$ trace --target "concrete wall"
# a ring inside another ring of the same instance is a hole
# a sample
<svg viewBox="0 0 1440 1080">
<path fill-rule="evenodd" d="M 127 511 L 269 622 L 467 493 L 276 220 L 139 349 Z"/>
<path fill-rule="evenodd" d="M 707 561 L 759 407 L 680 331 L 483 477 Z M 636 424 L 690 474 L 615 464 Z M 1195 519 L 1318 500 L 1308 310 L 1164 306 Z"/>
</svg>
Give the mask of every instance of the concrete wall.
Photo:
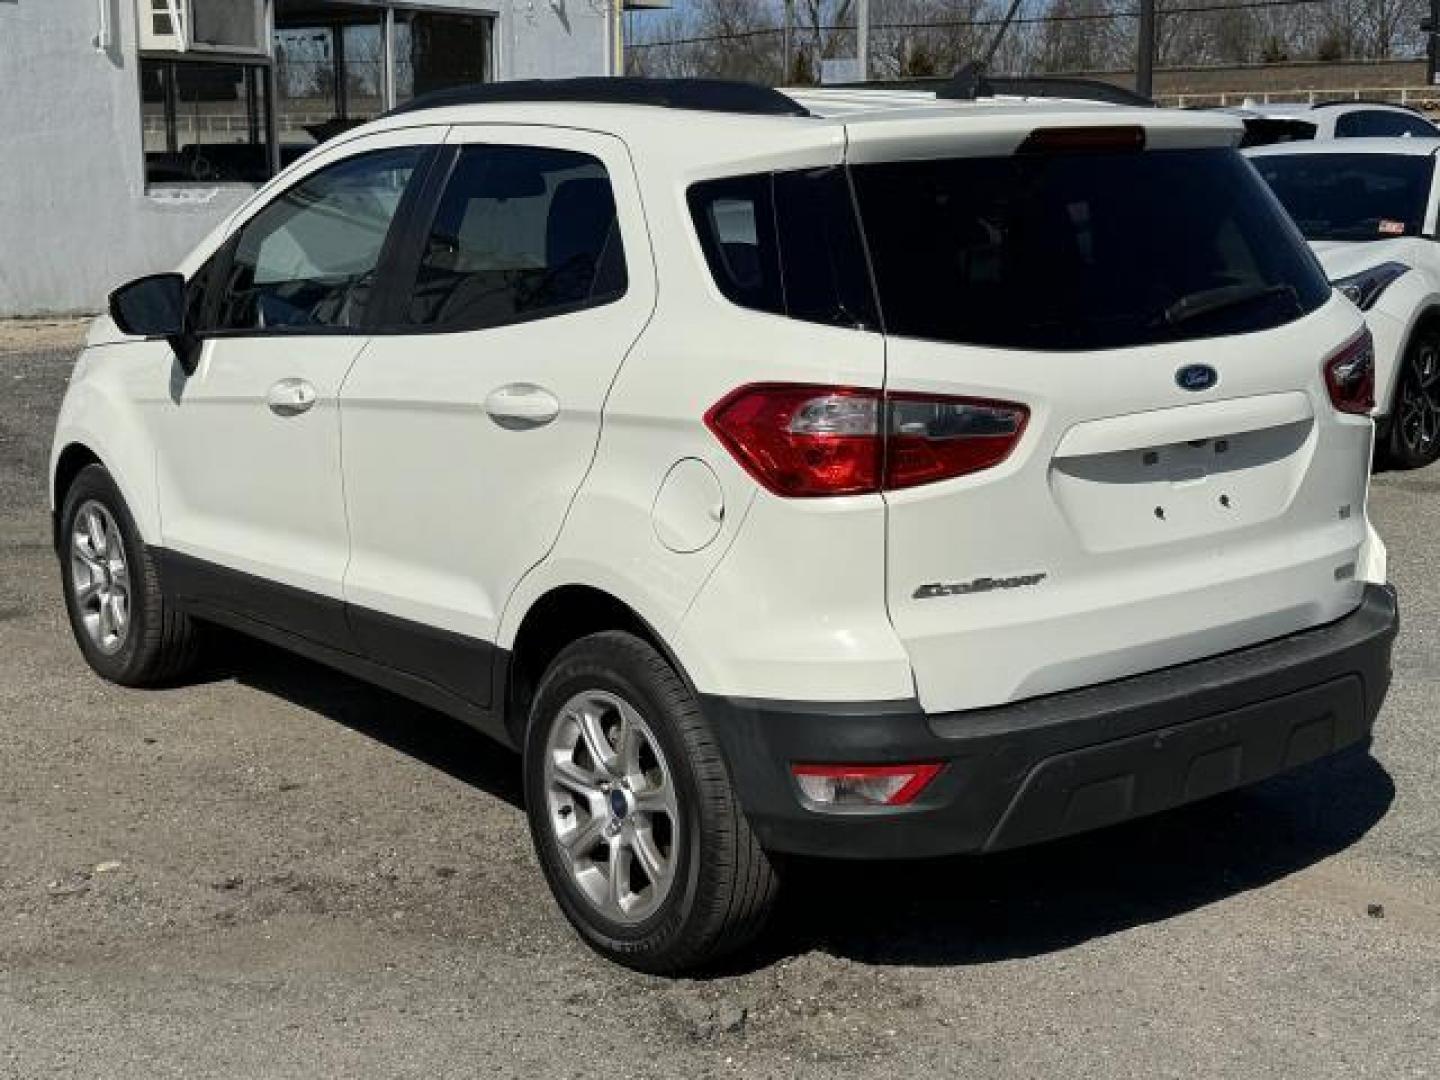
<svg viewBox="0 0 1440 1080">
<path fill-rule="evenodd" d="M 0 0 L 0 251 L 0 315 L 97 310 L 109 286 L 134 275 L 171 264 L 243 196 L 239 190 L 195 190 L 184 201 L 151 199 L 145 196 L 133 14 L 125 0 L 115 0 L 111 14 L 118 17 L 108 50 L 99 51 L 93 43 L 100 23 L 97 0 Z"/>
<path fill-rule="evenodd" d="M 1156 69 L 1154 91 L 1161 104 L 1205 105 L 1218 103 L 1222 97 L 1232 105 L 1245 96 L 1275 95 L 1276 100 L 1307 100 L 1312 93 L 1320 100 L 1349 97 L 1359 94 L 1365 97 L 1427 101 L 1435 96 L 1435 89 L 1426 88 L 1426 64 L 1424 60 L 1392 60 L 1384 61 L 1296 62 L 1268 65 L 1248 65 L 1225 67 L 1180 67 Z M 1134 73 L 1128 71 L 1080 73 L 1128 87 L 1134 86 Z"/>
<path fill-rule="evenodd" d="M 132 277 L 171 267 L 250 192 L 239 186 L 175 188 L 147 195 L 144 178 L 133 0 L 108 0 L 112 33 L 106 48 L 96 48 L 101 0 L 0 0 L 0 317 L 98 310 L 111 287 Z M 603 73 L 606 69 L 606 25 L 601 6 L 591 0 L 445 0 L 437 6 L 495 13 L 501 78 Z"/>
</svg>

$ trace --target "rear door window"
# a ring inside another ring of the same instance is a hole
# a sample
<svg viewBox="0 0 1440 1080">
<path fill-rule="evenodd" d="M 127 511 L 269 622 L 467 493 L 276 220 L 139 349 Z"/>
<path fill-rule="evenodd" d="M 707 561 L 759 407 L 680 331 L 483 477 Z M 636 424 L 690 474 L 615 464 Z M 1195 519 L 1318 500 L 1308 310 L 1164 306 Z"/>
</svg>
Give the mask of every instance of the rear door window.
<svg viewBox="0 0 1440 1080">
<path fill-rule="evenodd" d="M 1274 154 L 1254 157 L 1251 161 L 1308 239 L 1347 241 L 1379 240 L 1422 233 L 1435 162 L 1431 155 L 1351 154 Z"/>
<path fill-rule="evenodd" d="M 887 333 L 957 343 L 1034 350 L 1108 349 L 1263 330 L 1295 320 L 1325 303 L 1332 291 L 1313 256 L 1245 160 L 1229 148 L 1111 153 L 1049 153 L 856 165 L 851 169 Z"/>
<path fill-rule="evenodd" d="M 616 206 L 608 175 L 600 160 L 582 153 L 551 148 L 502 145 L 472 145 L 462 148 L 445 188 L 425 241 L 404 321 L 411 325 L 447 329 L 479 329 L 575 311 L 618 300 L 626 292 L 627 276 Z"/>
</svg>

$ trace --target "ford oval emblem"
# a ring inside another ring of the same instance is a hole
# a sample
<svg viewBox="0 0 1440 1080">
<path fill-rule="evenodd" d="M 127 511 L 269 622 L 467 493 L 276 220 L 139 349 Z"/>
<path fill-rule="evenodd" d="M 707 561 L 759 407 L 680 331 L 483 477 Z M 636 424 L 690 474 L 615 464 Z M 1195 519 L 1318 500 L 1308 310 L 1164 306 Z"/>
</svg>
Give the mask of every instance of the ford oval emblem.
<svg viewBox="0 0 1440 1080">
<path fill-rule="evenodd" d="M 1192 364 L 1181 368 L 1177 371 L 1175 377 L 1177 385 L 1182 389 L 1195 392 L 1203 391 L 1212 388 L 1218 383 L 1219 377 L 1217 371 L 1212 367 L 1202 364 Z"/>
</svg>

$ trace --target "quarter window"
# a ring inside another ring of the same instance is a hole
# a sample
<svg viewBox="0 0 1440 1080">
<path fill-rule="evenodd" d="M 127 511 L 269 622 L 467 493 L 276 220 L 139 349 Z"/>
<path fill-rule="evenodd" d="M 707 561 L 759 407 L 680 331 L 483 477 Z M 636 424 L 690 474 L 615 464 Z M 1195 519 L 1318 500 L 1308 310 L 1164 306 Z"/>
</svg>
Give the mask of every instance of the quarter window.
<svg viewBox="0 0 1440 1080">
<path fill-rule="evenodd" d="M 612 186 L 602 163 L 590 155 L 557 149 L 486 145 L 463 148 L 450 176 L 425 241 L 406 316 L 409 324 L 447 329 L 476 329 L 558 314 L 612 302 L 624 294 L 628 281 Z"/>
<path fill-rule="evenodd" d="M 235 240 L 214 328 L 225 330 L 288 330 L 321 327 L 354 327 L 361 324 L 386 239 L 407 185 L 426 150 L 419 147 L 404 147 L 358 155 L 309 176 L 270 203 L 245 225 Z"/>
<path fill-rule="evenodd" d="M 843 167 L 828 167 L 819 169 L 748 175 L 703 182 L 690 188 L 688 198 L 694 224 L 715 284 L 728 299 L 741 306 L 800 320 L 850 328 L 876 328 L 878 319 L 850 189 Z"/>
</svg>

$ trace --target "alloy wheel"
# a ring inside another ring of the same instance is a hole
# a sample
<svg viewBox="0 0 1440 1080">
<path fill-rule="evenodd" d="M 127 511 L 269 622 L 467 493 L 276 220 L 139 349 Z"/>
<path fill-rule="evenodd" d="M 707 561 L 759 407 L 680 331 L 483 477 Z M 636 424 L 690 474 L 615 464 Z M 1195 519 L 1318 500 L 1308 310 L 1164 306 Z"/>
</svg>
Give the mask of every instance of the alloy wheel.
<svg viewBox="0 0 1440 1080">
<path fill-rule="evenodd" d="M 1402 382 L 1396 420 L 1405 449 L 1416 457 L 1426 456 L 1432 452 L 1440 435 L 1440 342 L 1426 341 L 1416 349 L 1409 360 L 1407 376 Z"/>
<path fill-rule="evenodd" d="M 561 862 L 579 891 L 601 915 L 618 923 L 634 926 L 654 914 L 674 886 L 683 834 L 674 780 L 657 740 L 637 709 L 618 695 L 593 689 L 573 696 L 559 711 L 548 736 L 544 760 L 544 785 L 548 822 Z"/>
<path fill-rule="evenodd" d="M 76 605 L 83 628 L 93 645 L 105 655 L 113 655 L 123 647 L 130 629 L 131 589 L 129 569 L 119 528 L 112 514 L 103 504 L 95 500 L 88 500 L 80 506 L 73 519 L 69 544 L 71 578 Z"/>
</svg>

